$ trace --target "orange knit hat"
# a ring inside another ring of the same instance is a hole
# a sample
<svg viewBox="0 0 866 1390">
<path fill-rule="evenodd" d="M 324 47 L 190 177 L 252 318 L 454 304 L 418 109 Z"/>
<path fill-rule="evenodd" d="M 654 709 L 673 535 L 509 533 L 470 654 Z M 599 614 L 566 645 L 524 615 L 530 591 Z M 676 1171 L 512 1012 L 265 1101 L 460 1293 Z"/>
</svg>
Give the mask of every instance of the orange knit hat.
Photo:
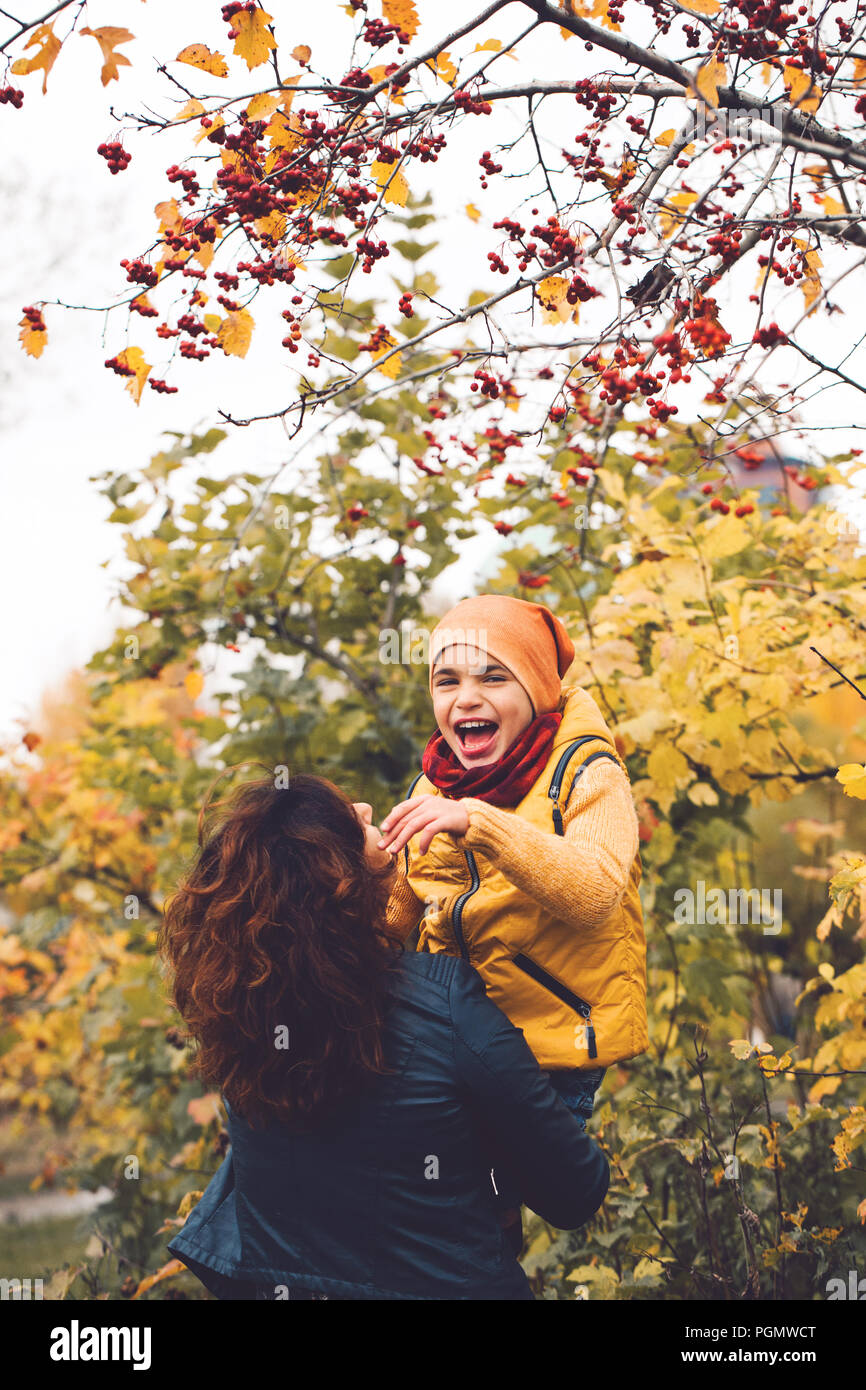
<svg viewBox="0 0 866 1390">
<path fill-rule="evenodd" d="M 536 717 L 556 710 L 561 696 L 561 682 L 574 660 L 576 650 L 560 619 L 545 606 L 504 595 L 479 595 L 460 602 L 441 619 L 431 634 L 429 687 L 432 697 L 433 665 L 449 645 L 470 645 L 505 663 L 528 693 Z"/>
</svg>

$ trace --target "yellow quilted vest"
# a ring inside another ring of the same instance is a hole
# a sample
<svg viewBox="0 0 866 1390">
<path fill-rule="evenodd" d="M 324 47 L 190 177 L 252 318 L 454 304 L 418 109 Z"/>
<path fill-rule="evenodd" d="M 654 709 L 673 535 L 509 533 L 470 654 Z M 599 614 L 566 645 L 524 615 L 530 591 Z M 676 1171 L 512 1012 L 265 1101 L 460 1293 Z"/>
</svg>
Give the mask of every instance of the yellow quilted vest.
<svg viewBox="0 0 866 1390">
<path fill-rule="evenodd" d="M 573 919 L 553 917 L 544 907 L 514 885 L 480 852 L 461 848 L 461 837 L 439 832 L 424 855 L 419 855 L 415 836 L 405 848 L 407 879 L 418 898 L 427 903 L 417 949 L 461 955 L 482 975 L 488 995 L 521 1030 L 542 1068 L 600 1068 L 638 1055 L 648 1048 L 646 1001 L 646 948 L 639 886 L 642 870 L 639 851 L 635 857 L 623 898 L 606 921 L 592 928 L 581 927 L 578 903 Z M 625 770 L 596 701 L 578 686 L 564 687 L 558 710 L 563 714 L 549 758 L 540 777 L 516 808 L 502 808 L 515 819 L 514 834 L 519 837 L 522 820 L 552 834 L 562 833 L 561 822 L 575 778 L 599 756 L 611 757 Z M 422 773 L 411 785 L 408 795 L 442 794 Z"/>
</svg>

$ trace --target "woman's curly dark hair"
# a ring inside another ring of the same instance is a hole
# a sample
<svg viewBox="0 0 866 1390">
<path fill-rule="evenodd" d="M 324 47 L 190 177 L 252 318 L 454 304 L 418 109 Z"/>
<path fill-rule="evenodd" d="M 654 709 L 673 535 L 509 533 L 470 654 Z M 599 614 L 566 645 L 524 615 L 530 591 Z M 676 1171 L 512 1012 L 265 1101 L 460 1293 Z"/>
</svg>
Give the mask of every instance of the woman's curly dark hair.
<svg viewBox="0 0 866 1390">
<path fill-rule="evenodd" d="M 303 1126 L 327 1113 L 368 1074 L 385 1071 L 382 1032 L 386 979 L 402 948 L 384 928 L 392 865 L 376 870 L 365 857 L 366 835 L 348 796 L 330 781 L 315 775 L 297 774 L 281 789 L 273 777 L 245 783 L 211 808 L 219 813 L 205 831 L 206 804 L 199 818 L 199 855 L 167 906 L 159 937 L 160 952 L 173 970 L 173 1000 L 198 1046 L 197 1071 L 205 1084 L 218 1086 L 234 1110 L 251 1124 L 277 1119 Z"/>
</svg>

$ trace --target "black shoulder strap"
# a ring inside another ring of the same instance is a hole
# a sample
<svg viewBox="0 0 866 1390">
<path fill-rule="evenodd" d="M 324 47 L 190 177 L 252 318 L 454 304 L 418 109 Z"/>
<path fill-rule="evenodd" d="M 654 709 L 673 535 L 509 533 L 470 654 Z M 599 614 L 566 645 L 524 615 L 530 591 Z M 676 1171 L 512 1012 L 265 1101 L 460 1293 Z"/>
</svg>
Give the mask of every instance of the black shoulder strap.
<svg viewBox="0 0 866 1390">
<path fill-rule="evenodd" d="M 415 787 L 423 775 L 423 771 L 418 773 L 411 783 L 404 799 L 407 800 L 411 797 Z M 404 851 L 407 875 L 409 871 L 409 866 L 408 843 L 404 847 Z"/>
<path fill-rule="evenodd" d="M 555 833 L 561 836 L 564 835 L 562 812 L 559 797 L 566 770 L 571 759 L 578 749 L 589 742 L 604 742 L 603 737 L 598 735 L 586 735 L 574 741 L 565 749 L 553 774 L 548 794 L 553 803 L 552 811 Z M 609 758 L 619 765 L 619 761 L 613 752 L 603 749 L 590 754 L 578 767 L 571 784 L 568 795 L 565 800 L 566 807 L 575 784 L 585 768 L 600 757 Z"/>
</svg>

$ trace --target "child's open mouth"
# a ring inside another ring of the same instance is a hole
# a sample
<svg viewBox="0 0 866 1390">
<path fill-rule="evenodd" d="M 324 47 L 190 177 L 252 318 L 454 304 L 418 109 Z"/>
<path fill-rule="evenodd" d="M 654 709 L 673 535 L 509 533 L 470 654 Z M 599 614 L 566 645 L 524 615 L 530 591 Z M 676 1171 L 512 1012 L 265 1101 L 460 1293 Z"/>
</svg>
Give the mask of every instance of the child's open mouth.
<svg viewBox="0 0 866 1390">
<path fill-rule="evenodd" d="M 483 756 L 491 751 L 498 735 L 499 727 L 495 722 L 483 720 L 461 720 L 454 726 L 462 751 L 469 757 Z"/>
</svg>

